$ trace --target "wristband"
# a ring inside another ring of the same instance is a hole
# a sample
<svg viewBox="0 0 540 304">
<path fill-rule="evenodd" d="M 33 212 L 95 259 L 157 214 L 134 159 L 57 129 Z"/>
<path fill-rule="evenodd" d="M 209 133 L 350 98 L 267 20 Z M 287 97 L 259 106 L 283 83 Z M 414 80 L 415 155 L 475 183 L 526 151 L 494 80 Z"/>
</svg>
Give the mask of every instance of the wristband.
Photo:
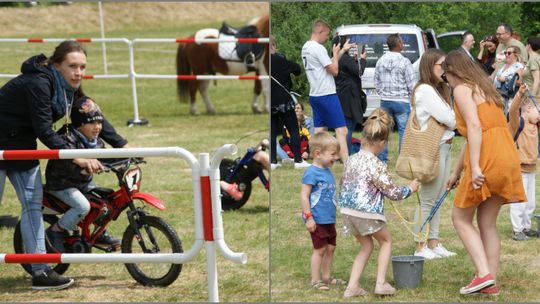
<svg viewBox="0 0 540 304">
<path fill-rule="evenodd" d="M 312 212 L 310 211 L 304 211 L 303 214 L 304 218 L 306 221 L 310 218 L 312 217 Z"/>
</svg>

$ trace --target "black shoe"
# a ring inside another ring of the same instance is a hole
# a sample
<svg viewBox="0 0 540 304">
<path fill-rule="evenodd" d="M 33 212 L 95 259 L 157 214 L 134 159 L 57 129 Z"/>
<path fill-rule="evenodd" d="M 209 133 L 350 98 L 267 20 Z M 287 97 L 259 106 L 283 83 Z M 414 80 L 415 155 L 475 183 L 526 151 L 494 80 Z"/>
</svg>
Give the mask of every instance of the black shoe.
<svg viewBox="0 0 540 304">
<path fill-rule="evenodd" d="M 64 244 L 65 238 L 64 239 L 65 235 L 64 232 L 61 232 L 52 230 L 52 227 L 49 227 L 46 231 L 46 236 L 48 240 L 49 244 L 53 249 L 54 250 L 61 253 L 65 252 Z"/>
<path fill-rule="evenodd" d="M 39 275 L 33 275 L 32 280 L 32 289 L 39 290 L 59 290 L 64 289 L 70 286 L 74 283 L 74 279 L 60 275 L 53 270 L 51 268 Z"/>
<path fill-rule="evenodd" d="M 537 231 L 536 231 L 532 229 L 524 229 L 523 232 L 526 236 L 531 237 L 536 237 L 537 235 Z"/>
<path fill-rule="evenodd" d="M 119 246 L 121 242 L 121 240 L 112 236 L 105 230 L 97 239 L 95 243 L 96 245 L 109 246 Z"/>
</svg>

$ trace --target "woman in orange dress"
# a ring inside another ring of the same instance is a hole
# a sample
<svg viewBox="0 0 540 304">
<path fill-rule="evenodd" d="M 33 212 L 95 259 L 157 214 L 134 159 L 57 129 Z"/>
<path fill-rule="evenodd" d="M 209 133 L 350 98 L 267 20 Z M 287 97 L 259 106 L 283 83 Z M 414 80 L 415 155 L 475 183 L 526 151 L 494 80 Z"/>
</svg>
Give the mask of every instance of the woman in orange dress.
<svg viewBox="0 0 540 304">
<path fill-rule="evenodd" d="M 522 183 L 520 169 L 520 159 L 503 113 L 503 105 L 501 97 L 480 67 L 464 54 L 455 51 L 449 53 L 443 65 L 444 76 L 453 89 L 457 127 L 466 140 L 454 170 L 447 182 L 447 188 L 455 187 L 459 183 L 452 212 L 452 220 L 455 228 L 476 269 L 475 277 L 470 284 L 460 289 L 461 294 L 481 293 L 491 295 L 499 294 L 498 288 L 495 284 L 500 257 L 500 240 L 496 226 L 497 217 L 502 204 L 525 201 L 526 197 Z M 478 225 L 478 230 L 472 225 L 475 212 Z M 463 170 L 463 176 L 459 182 Z"/>
</svg>

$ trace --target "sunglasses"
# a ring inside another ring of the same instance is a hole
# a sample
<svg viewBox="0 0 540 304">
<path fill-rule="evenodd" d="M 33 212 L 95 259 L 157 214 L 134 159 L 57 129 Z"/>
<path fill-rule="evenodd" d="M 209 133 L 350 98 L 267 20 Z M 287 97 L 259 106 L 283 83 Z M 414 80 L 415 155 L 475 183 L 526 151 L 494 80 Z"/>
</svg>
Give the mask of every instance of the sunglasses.
<svg viewBox="0 0 540 304">
<path fill-rule="evenodd" d="M 506 54 L 505 55 L 509 56 L 515 52 L 508 51 L 504 53 Z"/>
</svg>

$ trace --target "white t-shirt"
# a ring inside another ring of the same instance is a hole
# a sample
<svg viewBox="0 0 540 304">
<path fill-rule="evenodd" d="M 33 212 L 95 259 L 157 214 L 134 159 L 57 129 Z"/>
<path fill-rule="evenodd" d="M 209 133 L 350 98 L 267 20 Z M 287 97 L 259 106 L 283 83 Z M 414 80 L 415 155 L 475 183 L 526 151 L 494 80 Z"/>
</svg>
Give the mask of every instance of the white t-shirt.
<svg viewBox="0 0 540 304">
<path fill-rule="evenodd" d="M 303 44 L 301 55 L 306 73 L 310 86 L 310 96 L 323 96 L 332 94 L 336 94 L 336 88 L 333 76 L 326 71 L 325 67 L 331 64 L 332 62 L 324 46 L 315 41 L 311 40 Z"/>
</svg>

